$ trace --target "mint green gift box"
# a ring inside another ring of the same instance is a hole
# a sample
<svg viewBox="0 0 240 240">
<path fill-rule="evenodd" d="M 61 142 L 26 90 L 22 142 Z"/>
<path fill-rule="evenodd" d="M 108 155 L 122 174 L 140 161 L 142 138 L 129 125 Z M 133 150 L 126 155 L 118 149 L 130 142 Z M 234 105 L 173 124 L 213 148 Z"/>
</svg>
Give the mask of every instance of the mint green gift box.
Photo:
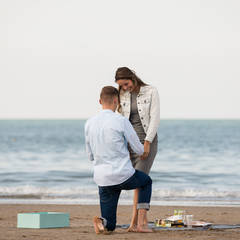
<svg viewBox="0 0 240 240">
<path fill-rule="evenodd" d="M 56 212 L 41 212 L 37 213 L 19 213 L 17 217 L 17 227 L 20 228 L 54 228 L 69 227 L 69 215 L 68 213 Z"/>
</svg>

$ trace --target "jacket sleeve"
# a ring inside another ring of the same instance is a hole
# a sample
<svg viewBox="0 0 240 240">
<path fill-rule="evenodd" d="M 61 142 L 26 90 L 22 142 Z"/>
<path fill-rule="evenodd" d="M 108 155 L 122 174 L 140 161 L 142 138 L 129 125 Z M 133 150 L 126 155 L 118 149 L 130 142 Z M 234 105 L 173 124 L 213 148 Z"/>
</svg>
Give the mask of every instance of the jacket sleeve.
<svg viewBox="0 0 240 240">
<path fill-rule="evenodd" d="M 158 92 L 156 88 L 153 88 L 151 101 L 150 110 L 150 118 L 149 125 L 145 139 L 146 140 L 150 142 L 152 142 L 157 132 L 160 121 L 160 103 L 159 96 Z"/>
<path fill-rule="evenodd" d="M 130 145 L 133 151 L 139 155 L 142 155 L 144 152 L 144 148 L 139 139 L 133 127 L 127 118 L 124 117 L 124 137 L 125 137 L 127 141 Z"/>
</svg>

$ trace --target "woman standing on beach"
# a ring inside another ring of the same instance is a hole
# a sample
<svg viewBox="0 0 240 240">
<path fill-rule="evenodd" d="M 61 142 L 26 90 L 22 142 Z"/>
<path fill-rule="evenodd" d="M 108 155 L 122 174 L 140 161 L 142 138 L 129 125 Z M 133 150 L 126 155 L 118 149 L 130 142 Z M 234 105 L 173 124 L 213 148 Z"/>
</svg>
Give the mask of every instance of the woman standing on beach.
<svg viewBox="0 0 240 240">
<path fill-rule="evenodd" d="M 141 158 L 136 154 L 129 148 L 130 153 L 130 157 L 134 168 L 143 172 L 149 174 L 152 165 L 158 149 L 158 145 L 157 130 L 159 125 L 160 117 L 160 110 L 159 95 L 157 89 L 154 87 L 144 83 L 133 71 L 126 67 L 122 67 L 117 69 L 115 76 L 115 82 L 119 85 L 120 99 L 120 104 L 118 110 L 122 115 L 128 118 L 136 132 L 140 140 L 144 146 L 144 153 Z M 134 190 L 133 211 L 131 223 L 128 231 L 134 231 L 137 224 L 138 217 L 137 213 L 138 189 Z"/>
</svg>

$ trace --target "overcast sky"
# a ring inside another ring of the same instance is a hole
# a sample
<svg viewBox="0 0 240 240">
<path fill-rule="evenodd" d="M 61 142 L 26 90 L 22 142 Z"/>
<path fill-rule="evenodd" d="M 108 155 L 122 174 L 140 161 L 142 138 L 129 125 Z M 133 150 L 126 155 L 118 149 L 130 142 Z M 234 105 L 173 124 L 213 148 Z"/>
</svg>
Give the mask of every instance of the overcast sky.
<svg viewBox="0 0 240 240">
<path fill-rule="evenodd" d="M 143 0 L 43 0 L 0 0 L 0 118 L 88 118 L 100 110 L 98 99 L 101 88 L 106 85 L 118 86 L 114 83 L 115 70 L 121 66 L 127 66 L 136 71 L 137 75 L 145 82 L 158 88 L 160 96 L 161 118 L 240 118 L 240 0 Z"/>
</svg>

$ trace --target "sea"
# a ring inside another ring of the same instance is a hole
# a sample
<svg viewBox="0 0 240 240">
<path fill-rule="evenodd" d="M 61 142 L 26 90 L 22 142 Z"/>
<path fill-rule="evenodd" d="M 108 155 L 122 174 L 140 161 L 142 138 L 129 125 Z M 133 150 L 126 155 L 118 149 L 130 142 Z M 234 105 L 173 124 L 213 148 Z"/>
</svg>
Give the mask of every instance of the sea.
<svg viewBox="0 0 240 240">
<path fill-rule="evenodd" d="M 87 120 L 0 120 L 0 203 L 45 204 L 99 204 L 98 187 L 93 180 L 93 164 L 88 159 L 85 151 L 84 132 L 84 125 Z M 150 175 L 153 181 L 152 205 L 179 206 L 240 206 L 240 120 L 167 120 L 161 120 L 158 132 L 158 151 Z M 122 191 L 119 204 L 132 204 L 133 191 Z"/>
</svg>

